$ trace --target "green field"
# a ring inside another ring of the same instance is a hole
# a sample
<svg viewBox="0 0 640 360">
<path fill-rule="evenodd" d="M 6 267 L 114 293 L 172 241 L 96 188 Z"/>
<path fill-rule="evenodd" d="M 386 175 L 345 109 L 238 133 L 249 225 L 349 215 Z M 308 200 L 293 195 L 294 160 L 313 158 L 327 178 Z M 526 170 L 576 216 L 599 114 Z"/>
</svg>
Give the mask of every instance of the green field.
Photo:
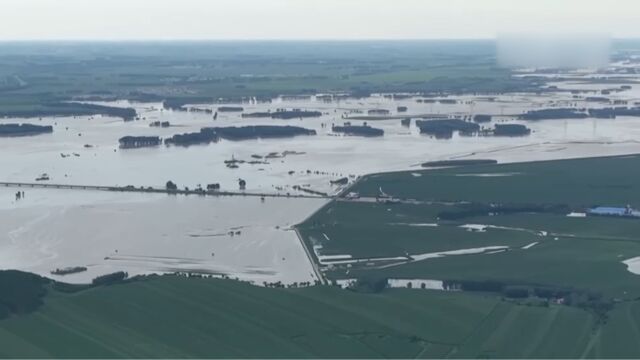
<svg viewBox="0 0 640 360">
<path fill-rule="evenodd" d="M 363 294 L 326 286 L 295 289 L 274 289 L 257 287 L 235 281 L 164 276 L 86 290 L 71 294 L 49 290 L 42 307 L 33 312 L 0 320 L 0 357 L 242 357 L 323 357 L 327 358 L 362 357 L 428 358 L 433 357 L 573 357 L 580 356 L 593 333 L 593 318 L 588 312 L 565 306 L 536 307 L 520 305 L 489 295 L 402 289 L 387 290 L 379 294 Z M 603 342 L 601 351 L 610 351 Z"/>
<path fill-rule="evenodd" d="M 490 165 L 483 165 L 423 171 L 424 176 L 416 177 L 411 174 L 417 171 L 369 175 L 363 178 L 353 189 L 363 196 L 378 196 L 380 187 L 386 193 L 395 197 L 428 200 L 546 204 L 564 204 L 580 207 L 602 204 L 623 206 L 629 204 L 640 208 L 640 183 L 634 180 L 640 176 L 640 155 L 632 156 L 592 158 L 570 160 Z M 495 174 L 504 176 L 482 176 L 485 174 Z"/>
</svg>

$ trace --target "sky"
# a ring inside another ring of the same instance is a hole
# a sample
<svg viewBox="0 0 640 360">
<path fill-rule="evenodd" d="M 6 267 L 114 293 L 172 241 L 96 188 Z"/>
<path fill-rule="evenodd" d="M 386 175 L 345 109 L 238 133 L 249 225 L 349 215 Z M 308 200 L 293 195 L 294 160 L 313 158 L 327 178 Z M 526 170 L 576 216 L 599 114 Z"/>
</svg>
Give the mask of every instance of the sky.
<svg viewBox="0 0 640 360">
<path fill-rule="evenodd" d="M 502 34 L 525 33 L 596 33 L 618 38 L 640 38 L 640 0 L 301 0 L 0 0 L 0 40 L 181 40 L 291 39 L 300 40 L 338 39 L 348 40 L 369 39 L 459 39 L 494 38 Z"/>
</svg>

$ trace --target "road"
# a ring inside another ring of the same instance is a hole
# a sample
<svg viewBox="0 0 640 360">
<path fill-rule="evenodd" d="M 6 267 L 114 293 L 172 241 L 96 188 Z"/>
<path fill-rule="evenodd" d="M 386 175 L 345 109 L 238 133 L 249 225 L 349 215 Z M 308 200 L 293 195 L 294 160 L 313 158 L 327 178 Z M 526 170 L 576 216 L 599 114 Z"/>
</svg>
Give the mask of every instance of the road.
<svg viewBox="0 0 640 360">
<path fill-rule="evenodd" d="M 264 197 L 295 198 L 334 199 L 337 196 L 323 195 L 267 193 L 260 193 L 241 191 L 225 191 L 205 190 L 193 189 L 189 190 L 181 189 L 172 190 L 163 188 L 120 186 L 85 185 L 63 184 L 56 184 L 40 182 L 35 183 L 19 182 L 0 182 L 0 187 L 25 188 L 65 189 L 70 190 L 112 191 L 125 192 L 156 193 L 211 196 L 241 196 Z"/>
</svg>

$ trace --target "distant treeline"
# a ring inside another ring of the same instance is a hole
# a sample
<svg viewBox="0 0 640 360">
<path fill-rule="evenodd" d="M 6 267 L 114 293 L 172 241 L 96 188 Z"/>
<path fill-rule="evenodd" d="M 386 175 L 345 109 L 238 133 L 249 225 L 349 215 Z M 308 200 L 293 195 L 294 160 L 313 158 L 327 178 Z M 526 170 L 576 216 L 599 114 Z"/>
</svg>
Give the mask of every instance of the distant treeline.
<svg viewBox="0 0 640 360">
<path fill-rule="evenodd" d="M 241 112 L 244 110 L 243 107 L 229 106 L 222 106 L 217 108 L 217 111 L 222 112 Z"/>
<path fill-rule="evenodd" d="M 315 130 L 294 126 L 280 126 L 258 125 L 252 125 L 254 126 L 230 127 L 220 127 L 204 128 L 215 133 L 220 138 L 230 140 L 241 140 L 263 138 L 280 138 L 297 136 L 302 135 L 317 135 Z"/>
<path fill-rule="evenodd" d="M 39 135 L 37 134 L 52 133 L 53 131 L 53 127 L 49 125 L 44 126 L 24 123 L 22 124 L 11 123 L 9 124 L 0 124 L 0 137 L 20 136 Z"/>
<path fill-rule="evenodd" d="M 204 104 L 211 103 L 213 99 L 209 97 L 199 97 L 201 96 L 196 97 L 174 98 L 168 98 L 163 101 L 163 108 L 169 110 L 184 111 L 188 111 L 183 105 L 190 104 Z"/>
<path fill-rule="evenodd" d="M 242 116 L 244 118 L 265 118 L 282 119 L 286 120 L 296 118 L 317 117 L 321 117 L 322 113 L 318 111 L 312 111 L 297 109 L 287 110 L 283 109 L 279 109 L 274 112 L 265 112 L 243 113 Z"/>
<path fill-rule="evenodd" d="M 231 127 L 211 127 L 203 128 L 198 132 L 174 135 L 174 136 L 165 140 L 165 144 L 181 145 L 184 146 L 199 144 L 205 144 L 218 141 L 219 139 L 234 140 L 243 140 L 263 138 L 283 138 L 304 135 L 317 135 L 315 130 L 294 126 L 251 125 L 253 126 Z"/>
<path fill-rule="evenodd" d="M 49 103 L 37 108 L 26 110 L 8 110 L 0 111 L 0 117 L 7 117 L 28 118 L 35 117 L 58 116 L 79 116 L 102 115 L 114 117 L 119 117 L 126 121 L 134 120 L 137 116 L 135 109 L 131 108 L 123 108 L 100 105 L 71 102 L 60 102 L 58 103 Z"/>
</svg>

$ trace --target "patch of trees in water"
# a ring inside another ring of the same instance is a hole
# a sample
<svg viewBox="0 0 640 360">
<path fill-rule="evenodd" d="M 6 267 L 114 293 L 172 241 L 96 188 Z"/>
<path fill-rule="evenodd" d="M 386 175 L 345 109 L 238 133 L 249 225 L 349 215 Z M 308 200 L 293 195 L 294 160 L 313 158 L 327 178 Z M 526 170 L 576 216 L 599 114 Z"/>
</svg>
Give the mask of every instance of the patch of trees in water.
<svg viewBox="0 0 640 360">
<path fill-rule="evenodd" d="M 87 267 L 81 266 L 72 266 L 74 267 L 56 268 L 57 269 L 51 271 L 51 274 L 56 275 L 62 276 L 72 274 L 83 272 L 88 270 Z"/>
<path fill-rule="evenodd" d="M 559 119 L 580 119 L 587 118 L 588 114 L 582 111 L 576 109 L 570 108 L 558 108 L 556 109 L 550 109 L 532 110 L 525 113 L 519 116 L 520 119 L 527 120 L 536 120 Z"/>
<path fill-rule="evenodd" d="M 243 107 L 231 106 L 222 106 L 217 108 L 217 111 L 222 112 L 241 112 L 244 110 Z"/>
<path fill-rule="evenodd" d="M 161 138 L 157 136 L 124 136 L 119 139 L 120 148 L 126 149 L 131 148 L 136 148 L 157 146 L 161 144 L 162 142 Z"/>
<path fill-rule="evenodd" d="M 432 120 L 416 120 L 415 124 L 420 129 L 420 133 L 423 133 L 435 136 L 437 138 L 451 138 L 456 130 L 463 133 L 471 134 L 476 133 L 480 130 L 480 126 L 478 124 L 469 122 L 459 119 L 434 119 Z"/>
<path fill-rule="evenodd" d="M 191 146 L 189 145 L 207 144 L 218 141 L 218 135 L 214 132 L 207 128 L 203 128 L 198 132 L 186 133 L 180 134 L 176 134 L 171 137 L 164 140 L 165 145 Z"/>
<path fill-rule="evenodd" d="M 315 130 L 294 126 L 258 125 L 250 125 L 252 126 L 230 127 L 209 127 L 203 128 L 198 132 L 181 134 L 177 134 L 164 140 L 165 144 L 170 145 L 175 145 L 186 146 L 200 144 L 207 144 L 212 142 L 216 142 L 220 139 L 233 140 L 244 140 L 264 138 L 284 138 L 305 135 L 317 135 Z"/>
<path fill-rule="evenodd" d="M 455 166 L 463 166 L 478 165 L 482 165 L 497 164 L 498 162 L 497 160 L 489 159 L 464 159 L 462 160 L 448 160 L 434 161 L 426 162 L 421 164 L 422 167 L 434 167 Z"/>
<path fill-rule="evenodd" d="M 245 113 L 241 115 L 244 118 L 265 118 L 282 119 L 286 120 L 296 118 L 321 117 L 322 113 L 318 111 L 313 111 L 297 109 L 293 109 L 289 110 L 285 109 L 277 109 L 276 111 Z"/>
<path fill-rule="evenodd" d="M 149 126 L 152 127 L 168 127 L 170 126 L 170 122 L 168 121 L 152 121 Z"/>
<path fill-rule="evenodd" d="M 346 135 L 355 136 L 376 137 L 384 135 L 384 130 L 378 128 L 374 128 L 366 124 L 360 125 L 351 125 L 350 123 L 346 123 L 342 126 L 332 126 L 332 131 L 338 133 L 342 133 Z"/>
<path fill-rule="evenodd" d="M 390 111 L 386 109 L 371 109 L 366 112 L 370 115 L 386 115 L 390 114 Z"/>
<path fill-rule="evenodd" d="M 12 123 L 8 124 L 0 124 L 0 137 L 24 136 L 28 136 L 49 133 L 53 133 L 53 127 L 49 125 L 44 126 L 24 123 L 21 124 Z"/>
<path fill-rule="evenodd" d="M 219 127 L 203 128 L 214 133 L 220 138 L 230 140 L 243 140 L 263 138 L 283 138 L 304 135 L 317 135 L 315 130 L 294 126 L 283 126 L 261 125 L 251 125 L 253 126 L 231 127 Z"/>
<path fill-rule="evenodd" d="M 213 110 L 209 109 L 202 109 L 194 107 L 191 107 L 187 109 L 189 112 L 201 113 L 208 114 L 213 114 Z"/>
<path fill-rule="evenodd" d="M 473 116 L 473 121 L 477 123 L 484 123 L 489 122 L 492 120 L 492 116 L 490 115 L 482 114 L 478 114 Z"/>
<path fill-rule="evenodd" d="M 608 107 L 610 108 L 594 109 L 589 109 L 588 112 L 589 116 L 599 118 L 616 118 L 616 116 L 640 116 L 640 107 L 634 107 L 630 108 L 628 107 Z"/>
<path fill-rule="evenodd" d="M 525 136 L 531 134 L 531 129 L 530 129 L 524 125 L 520 124 L 496 124 L 492 134 L 495 136 Z"/>
</svg>

